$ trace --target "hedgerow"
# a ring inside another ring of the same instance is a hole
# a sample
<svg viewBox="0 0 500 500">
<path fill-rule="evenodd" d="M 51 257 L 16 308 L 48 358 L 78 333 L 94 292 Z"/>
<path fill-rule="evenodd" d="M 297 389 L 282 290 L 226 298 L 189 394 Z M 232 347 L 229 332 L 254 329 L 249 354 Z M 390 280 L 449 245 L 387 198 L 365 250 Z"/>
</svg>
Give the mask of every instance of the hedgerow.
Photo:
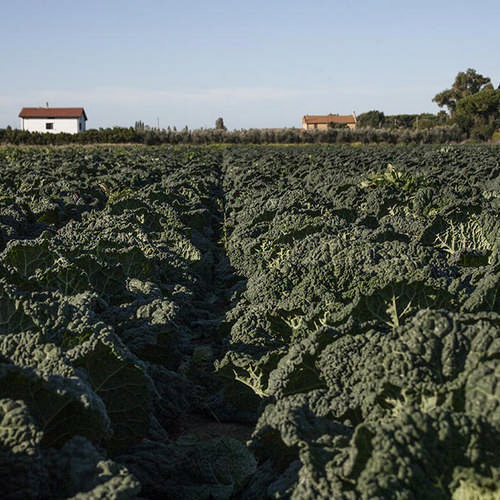
<svg viewBox="0 0 500 500">
<path fill-rule="evenodd" d="M 213 128 L 190 129 L 186 127 L 180 130 L 173 128 L 144 130 L 131 127 L 120 127 L 93 129 L 77 134 L 29 132 L 13 128 L 0 129 L 0 144 L 29 145 L 62 145 L 81 144 L 85 145 L 106 144 L 144 144 L 149 146 L 164 145 L 253 144 L 317 144 L 321 143 L 336 144 L 436 144 L 457 143 L 468 139 L 468 133 L 456 125 L 443 125 L 423 129 L 401 128 L 384 129 L 367 127 L 359 127 L 353 130 L 346 128 L 332 128 L 325 130 L 304 130 L 299 128 L 253 129 L 228 130 Z"/>
</svg>

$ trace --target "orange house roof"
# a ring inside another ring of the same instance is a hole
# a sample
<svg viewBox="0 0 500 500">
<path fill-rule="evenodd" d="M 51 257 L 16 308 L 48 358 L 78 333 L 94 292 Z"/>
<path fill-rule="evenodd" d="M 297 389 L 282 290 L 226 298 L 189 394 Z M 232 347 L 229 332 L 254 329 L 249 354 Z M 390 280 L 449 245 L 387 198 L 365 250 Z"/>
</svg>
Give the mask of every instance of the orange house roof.
<svg viewBox="0 0 500 500">
<path fill-rule="evenodd" d="M 343 124 L 356 123 L 356 119 L 354 115 L 338 115 L 331 114 L 327 115 L 305 115 L 302 120 L 303 123 L 308 124 L 323 124 L 334 123 Z"/>
<path fill-rule="evenodd" d="M 80 107 L 74 108 L 60 108 L 38 107 L 23 107 L 20 113 L 19 112 L 19 117 L 24 118 L 79 118 L 83 114 L 85 121 L 87 118 L 84 108 Z"/>
</svg>

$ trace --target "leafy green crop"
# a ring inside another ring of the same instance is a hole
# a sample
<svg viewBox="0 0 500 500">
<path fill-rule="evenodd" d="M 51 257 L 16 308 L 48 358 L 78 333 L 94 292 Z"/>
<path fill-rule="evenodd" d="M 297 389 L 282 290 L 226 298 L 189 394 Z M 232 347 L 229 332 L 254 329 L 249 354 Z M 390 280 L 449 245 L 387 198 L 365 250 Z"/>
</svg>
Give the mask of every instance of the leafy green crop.
<svg viewBox="0 0 500 500">
<path fill-rule="evenodd" d="M 92 147 L 0 149 L 0 484 L 5 498 L 206 498 L 251 500 L 270 498 L 496 498 L 500 489 L 500 283 L 499 236 L 500 148 L 487 146 L 299 146 L 262 147 L 237 145 L 220 147 Z"/>
<path fill-rule="evenodd" d="M 500 462 L 493 450 L 498 439 L 497 351 L 499 328 L 498 208 L 491 203 L 494 197 L 485 197 L 482 177 L 498 175 L 498 150 L 457 148 L 400 150 L 373 148 L 353 150 L 317 148 L 314 155 L 295 149 L 262 148 L 259 156 L 235 147 L 226 163 L 224 185 L 226 192 L 224 243 L 232 264 L 248 281 L 227 318 L 231 326 L 228 351 L 217 366 L 221 376 L 232 378 L 260 399 L 261 412 L 251 444 L 259 463 L 257 474 L 244 498 L 457 498 L 470 492 L 496 495 Z"/>
</svg>

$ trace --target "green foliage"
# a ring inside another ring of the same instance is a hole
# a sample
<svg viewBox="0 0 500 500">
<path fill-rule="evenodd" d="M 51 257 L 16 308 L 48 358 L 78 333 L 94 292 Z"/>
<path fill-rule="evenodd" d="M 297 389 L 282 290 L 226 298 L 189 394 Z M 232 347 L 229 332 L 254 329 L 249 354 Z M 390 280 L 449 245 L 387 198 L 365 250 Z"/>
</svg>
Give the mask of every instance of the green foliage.
<svg viewBox="0 0 500 500">
<path fill-rule="evenodd" d="M 0 450 L 3 485 L 9 494 L 19 486 L 25 498 L 59 498 L 86 495 L 110 498 L 136 498 L 140 485 L 124 466 L 110 460 L 107 455 L 123 453 L 146 439 L 160 446 L 169 440 L 185 411 L 206 411 L 209 398 L 205 388 L 195 386 L 182 371 L 181 363 L 188 358 L 192 339 L 209 335 L 216 327 L 217 312 L 205 292 L 212 281 L 215 262 L 218 217 L 212 208 L 217 207 L 219 151 L 186 149 L 181 151 L 95 148 L 68 150 L 1 151 L 0 158 L 4 171 L 0 201 L 0 225 L 2 235 L 0 313 L 0 396 L 24 405 L 28 425 L 35 425 L 36 443 L 28 445 L 29 435 L 24 431 L 26 443 L 13 444 Z M 210 359 L 193 363 L 198 380 L 211 387 Z M 215 490 L 234 492 L 243 486 L 237 478 L 231 488 L 225 480 L 223 487 L 213 480 Z M 6 433 L 15 430 L 14 419 L 8 416 Z M 32 454 L 25 457 L 20 451 L 22 446 Z M 162 362 L 165 373 L 153 368 Z"/>
<path fill-rule="evenodd" d="M 134 128 L 121 128 L 89 130 L 79 134 L 60 134 L 29 132 L 18 130 L 7 131 L 0 129 L 0 144 L 17 145 L 100 145 L 115 144 L 119 145 L 130 144 L 154 146 L 165 145 L 211 145 L 258 144 L 347 144 L 385 143 L 390 144 L 422 144 L 456 142 L 463 140 L 464 136 L 461 130 L 448 124 L 441 114 L 431 117 L 424 115 L 388 115 L 384 117 L 383 128 L 379 129 L 378 121 L 375 126 L 360 126 L 353 130 L 343 127 L 324 130 L 305 130 L 298 128 L 228 130 L 214 127 L 190 130 L 186 127 L 182 130 L 170 129 L 147 129 L 141 131 Z M 54 222 L 60 217 L 58 204 L 56 203 L 39 215 L 47 222 Z"/>
<path fill-rule="evenodd" d="M 42 465 L 39 447 L 43 434 L 33 419 L 26 404 L 22 401 L 2 397 L 0 401 L 0 484 L 2 484 L 2 494 L 7 498 L 35 498 L 44 494 L 47 478 L 47 474 Z"/>
<path fill-rule="evenodd" d="M 490 138 L 494 131 L 498 130 L 500 123 L 500 90 L 485 89 L 470 96 L 462 98 L 457 103 L 454 116 L 454 119 L 458 125 L 468 132 L 471 137 L 477 139 L 486 140 Z"/>
<path fill-rule="evenodd" d="M 386 115 L 379 111 L 371 111 L 357 115 L 357 127 L 379 129 L 408 130 L 427 130 L 436 127 L 445 126 L 449 120 L 446 111 L 441 111 L 436 115 L 429 113 L 414 114 Z M 398 142 L 403 140 L 404 135 L 400 133 Z"/>
<path fill-rule="evenodd" d="M 422 130 L 414 115 L 398 115 L 407 130 L 374 129 L 310 131 L 151 131 L 153 141 L 296 141 L 296 146 L 164 147 L 0 148 L 0 444 L 0 481 L 6 498 L 234 498 L 456 498 L 497 494 L 500 481 L 500 378 L 499 148 L 491 145 L 409 145 L 465 137 L 458 127 Z M 351 143 L 345 146 L 299 144 L 322 141 Z M 365 142 L 385 142 L 383 146 L 364 146 Z"/>
<path fill-rule="evenodd" d="M 385 118 L 384 112 L 373 110 L 361 114 L 356 117 L 358 126 L 362 127 L 366 127 L 379 128 L 383 125 Z"/>
<path fill-rule="evenodd" d="M 176 444 L 165 444 L 154 446 L 146 441 L 135 448 L 133 454 L 125 455 L 119 458 L 134 473 L 144 476 L 143 492 L 149 498 L 176 498 L 180 500 L 193 500 L 198 499 L 209 500 L 213 498 L 228 500 L 244 487 L 256 468 L 255 461 L 252 455 L 242 443 L 234 439 L 225 437 L 201 441 L 194 439 Z"/>
<path fill-rule="evenodd" d="M 45 269 L 54 264 L 54 258 L 48 247 L 47 241 L 42 241 L 38 242 L 14 242 L 4 251 L 2 261 L 8 266 L 12 266 L 21 276 L 26 277 L 33 276 L 38 269 Z"/>
<path fill-rule="evenodd" d="M 11 399 L 1 399 L 0 405 L 0 478 L 4 498 L 49 498 L 60 499 L 83 495 L 101 498 L 135 498 L 141 486 L 124 466 L 113 462 L 105 457 L 83 436 L 75 436 L 65 443 L 60 450 L 41 448 L 43 433 L 31 415 L 29 409 L 24 402 Z"/>
<path fill-rule="evenodd" d="M 459 102 L 466 97 L 471 96 L 483 90 L 491 90 L 493 89 L 490 78 L 489 78 L 477 73 L 475 69 L 470 68 L 465 72 L 459 72 L 456 77 L 452 87 L 437 94 L 433 99 L 440 107 L 446 106 L 453 115 Z"/>
<path fill-rule="evenodd" d="M 218 117 L 215 123 L 215 129 L 217 130 L 221 130 L 226 131 L 227 129 L 225 125 L 222 117 Z"/>
<path fill-rule="evenodd" d="M 485 235 L 481 221 L 477 216 L 473 215 L 467 219 L 469 220 L 461 221 L 456 223 L 452 220 L 448 222 L 446 229 L 436 235 L 435 243 L 437 247 L 442 249 L 449 254 L 453 255 L 465 250 L 480 253 L 489 253 L 492 249 L 492 245 Z"/>
<path fill-rule="evenodd" d="M 497 149 L 448 147 L 399 149 L 363 148 L 352 150 L 317 148 L 315 155 L 292 149 L 267 149 L 257 157 L 249 151 L 233 150 L 226 166 L 225 244 L 231 262 L 248 283 L 226 319 L 231 326 L 228 351 L 217 365 L 221 377 L 231 377 L 261 400 L 261 412 L 251 443 L 259 468 L 246 497 L 323 498 L 388 498 L 400 493 L 403 498 L 449 498 L 467 491 L 497 491 L 500 462 L 490 454 L 498 439 L 497 360 L 500 302 L 497 210 L 492 180 L 498 176 Z M 480 439 L 488 434 L 491 448 Z"/>
<path fill-rule="evenodd" d="M 424 177 L 414 177 L 411 173 L 398 170 L 393 164 L 388 164 L 386 170 L 380 173 L 373 173 L 360 183 L 360 187 L 365 188 L 371 186 L 376 186 L 391 185 L 399 189 L 407 191 L 414 191 L 419 187 L 426 185 Z"/>
<path fill-rule="evenodd" d="M 124 350 L 120 350 L 112 343 L 111 339 L 103 340 L 92 339 L 71 350 L 68 355 L 75 367 L 85 369 L 91 387 L 103 401 L 112 424 L 113 430 L 113 435 L 107 446 L 109 451 L 114 451 L 126 448 L 141 440 L 147 432 L 151 421 L 152 389 L 150 380 L 145 374 L 143 368 Z"/>
<path fill-rule="evenodd" d="M 86 436 L 93 441 L 99 443 L 109 432 L 107 417 L 99 403 L 94 396 L 90 394 L 85 384 L 74 379 L 64 378 L 56 373 L 46 380 L 29 370 L 8 364 L 1 364 L 0 369 L 0 393 L 6 398 L 25 401 L 36 424 L 43 433 L 40 443 L 43 446 L 60 446 L 73 436 L 78 435 Z"/>
<path fill-rule="evenodd" d="M 19 292 L 13 287 L 5 284 L 0 281 L 0 334 L 15 333 L 31 329 L 34 325 L 33 321 L 26 312 L 22 301 L 19 296 Z"/>
<path fill-rule="evenodd" d="M 50 473 L 47 486 L 51 498 L 114 498 L 135 499 L 140 492 L 141 486 L 137 479 L 122 465 L 107 458 L 86 439 L 80 436 L 76 436 L 70 440 L 58 451 L 50 450 L 46 453 L 45 459 Z"/>
</svg>

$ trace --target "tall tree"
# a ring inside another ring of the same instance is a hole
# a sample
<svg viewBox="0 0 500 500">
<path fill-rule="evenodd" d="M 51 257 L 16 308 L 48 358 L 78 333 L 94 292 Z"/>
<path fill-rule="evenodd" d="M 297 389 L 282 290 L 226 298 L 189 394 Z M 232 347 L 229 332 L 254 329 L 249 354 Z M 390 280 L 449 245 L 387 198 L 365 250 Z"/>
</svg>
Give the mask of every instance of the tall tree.
<svg viewBox="0 0 500 500">
<path fill-rule="evenodd" d="M 465 72 L 459 72 L 456 77 L 452 87 L 437 94 L 433 99 L 440 107 L 446 106 L 451 114 L 453 114 L 456 108 L 458 101 L 466 97 L 477 93 L 485 89 L 493 89 L 490 78 L 477 73 L 475 69 L 470 68 Z"/>
<path fill-rule="evenodd" d="M 385 116 L 383 112 L 376 110 L 372 110 L 361 114 L 357 117 L 357 122 L 360 127 L 366 127 L 379 128 L 383 126 L 385 118 Z"/>
<path fill-rule="evenodd" d="M 227 130 L 226 128 L 222 117 L 218 117 L 220 118 L 217 118 L 215 124 L 215 128 L 218 130 Z"/>
<path fill-rule="evenodd" d="M 478 92 L 459 100 L 456 106 L 454 117 L 454 121 L 464 130 L 466 130 L 471 137 L 484 140 L 490 138 L 494 131 L 498 129 L 500 125 L 500 89 L 495 90 L 492 88 L 486 88 Z"/>
</svg>

